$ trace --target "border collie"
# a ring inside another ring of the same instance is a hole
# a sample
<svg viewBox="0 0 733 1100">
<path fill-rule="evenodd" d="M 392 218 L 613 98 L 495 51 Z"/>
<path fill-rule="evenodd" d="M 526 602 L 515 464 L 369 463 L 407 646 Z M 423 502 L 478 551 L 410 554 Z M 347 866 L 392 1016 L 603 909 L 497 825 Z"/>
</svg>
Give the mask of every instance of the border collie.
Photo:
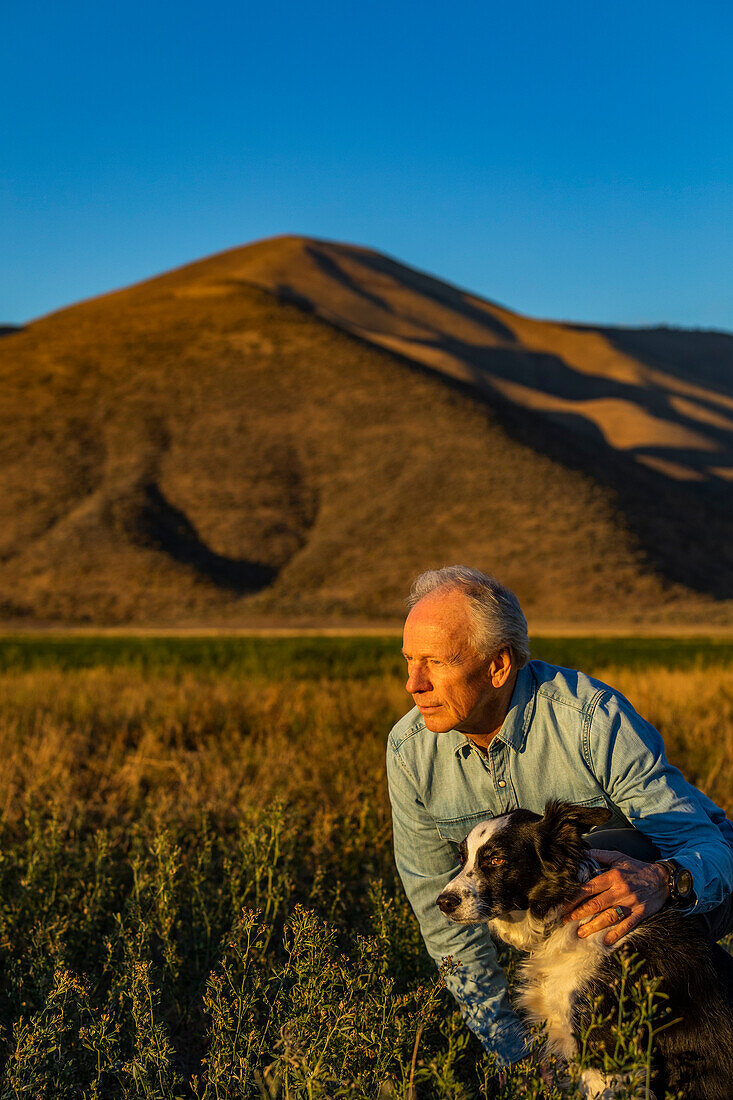
<svg viewBox="0 0 733 1100">
<path fill-rule="evenodd" d="M 529 1022 L 542 1025 L 546 1033 L 546 1051 L 568 1061 L 577 1051 L 580 1031 L 590 1020 L 594 1006 L 607 1021 L 619 1010 L 612 984 L 619 971 L 617 953 L 634 954 L 642 963 L 645 976 L 660 979 L 671 1023 L 655 1037 L 652 1087 L 660 1098 L 666 1090 L 689 1100 L 731 1100 L 733 1096 L 733 960 L 722 948 L 705 937 L 693 921 L 666 907 L 640 924 L 610 948 L 602 942 L 608 928 L 583 939 L 577 936 L 578 922 L 563 923 L 564 906 L 577 895 L 578 885 L 599 873 L 581 836 L 607 819 L 607 810 L 549 801 L 543 817 L 522 808 L 477 825 L 459 847 L 462 869 L 441 893 L 436 903 L 447 917 L 460 924 L 488 923 L 491 933 L 528 954 L 519 969 L 518 1007 Z M 596 1069 L 583 1072 L 581 1091 L 595 1100 L 613 1096 L 615 1084 Z M 591 1058 L 616 1044 L 611 1023 L 590 1031 Z"/>
</svg>

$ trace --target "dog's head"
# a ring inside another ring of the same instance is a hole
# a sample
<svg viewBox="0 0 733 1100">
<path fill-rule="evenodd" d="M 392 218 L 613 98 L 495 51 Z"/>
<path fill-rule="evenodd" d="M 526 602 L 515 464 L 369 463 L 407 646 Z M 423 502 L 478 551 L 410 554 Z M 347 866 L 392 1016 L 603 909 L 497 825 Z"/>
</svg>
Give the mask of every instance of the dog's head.
<svg viewBox="0 0 733 1100">
<path fill-rule="evenodd" d="M 436 902 L 444 914 L 457 923 L 478 924 L 514 911 L 529 911 L 538 918 L 544 918 L 550 909 L 570 899 L 577 891 L 581 865 L 587 856 L 587 849 L 581 838 L 592 828 L 606 821 L 609 815 L 605 808 L 590 808 L 554 801 L 546 805 L 544 817 L 522 808 L 477 825 L 459 847 L 462 869 L 440 894 Z"/>
</svg>

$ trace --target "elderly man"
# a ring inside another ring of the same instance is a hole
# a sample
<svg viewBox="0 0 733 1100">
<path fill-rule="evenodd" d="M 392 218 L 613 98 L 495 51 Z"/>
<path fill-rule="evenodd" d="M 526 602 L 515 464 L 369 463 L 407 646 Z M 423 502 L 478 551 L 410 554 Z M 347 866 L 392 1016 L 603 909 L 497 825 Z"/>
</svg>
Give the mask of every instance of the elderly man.
<svg viewBox="0 0 733 1100">
<path fill-rule="evenodd" d="M 407 689 L 416 705 L 389 733 L 387 761 L 397 867 L 430 954 L 438 963 L 447 955 L 461 961 L 461 968 L 446 980 L 470 1028 L 504 1065 L 520 1060 L 528 1052 L 528 1039 L 508 1000 L 505 981 L 487 928 L 454 925 L 435 907 L 438 894 L 459 869 L 457 846 L 479 821 L 522 807 L 541 813 L 550 798 L 607 808 L 611 815 L 600 847 L 616 851 L 593 851 L 598 861 L 609 868 L 581 888 L 572 918 L 594 917 L 578 929 L 583 936 L 607 926 L 606 943 L 612 943 L 665 904 L 675 904 L 701 923 L 715 939 L 733 928 L 733 827 L 723 812 L 667 762 L 661 737 L 618 692 L 580 673 L 530 660 L 526 621 L 515 595 L 493 578 L 460 565 L 422 574 L 412 586 L 404 632 L 404 653 L 408 670 Z M 607 828 L 618 830 L 609 844 Z"/>
</svg>

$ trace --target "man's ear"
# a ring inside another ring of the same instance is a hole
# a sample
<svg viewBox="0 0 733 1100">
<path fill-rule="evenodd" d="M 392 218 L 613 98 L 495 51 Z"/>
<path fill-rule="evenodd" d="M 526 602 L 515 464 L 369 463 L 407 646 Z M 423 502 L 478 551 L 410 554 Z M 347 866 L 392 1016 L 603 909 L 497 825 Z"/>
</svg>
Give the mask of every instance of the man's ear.
<svg viewBox="0 0 733 1100">
<path fill-rule="evenodd" d="M 495 655 L 492 659 L 489 666 L 489 671 L 492 684 L 495 688 L 500 688 L 505 684 L 511 674 L 513 667 L 513 654 L 510 647 L 502 647 Z"/>
</svg>

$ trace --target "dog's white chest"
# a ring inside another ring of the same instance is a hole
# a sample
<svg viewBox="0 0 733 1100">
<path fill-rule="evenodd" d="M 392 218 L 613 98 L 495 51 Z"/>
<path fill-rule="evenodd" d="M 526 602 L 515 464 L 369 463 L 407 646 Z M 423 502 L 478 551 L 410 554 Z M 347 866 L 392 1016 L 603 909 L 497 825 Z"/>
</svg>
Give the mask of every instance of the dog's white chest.
<svg viewBox="0 0 733 1100">
<path fill-rule="evenodd" d="M 546 1028 L 548 1049 L 567 1060 L 576 1052 L 576 1044 L 572 1034 L 572 1018 L 573 998 L 592 979 L 604 950 L 595 937 L 579 939 L 576 924 L 559 927 L 520 964 L 520 987 L 518 993 L 520 1005 L 532 1022 Z"/>
</svg>

